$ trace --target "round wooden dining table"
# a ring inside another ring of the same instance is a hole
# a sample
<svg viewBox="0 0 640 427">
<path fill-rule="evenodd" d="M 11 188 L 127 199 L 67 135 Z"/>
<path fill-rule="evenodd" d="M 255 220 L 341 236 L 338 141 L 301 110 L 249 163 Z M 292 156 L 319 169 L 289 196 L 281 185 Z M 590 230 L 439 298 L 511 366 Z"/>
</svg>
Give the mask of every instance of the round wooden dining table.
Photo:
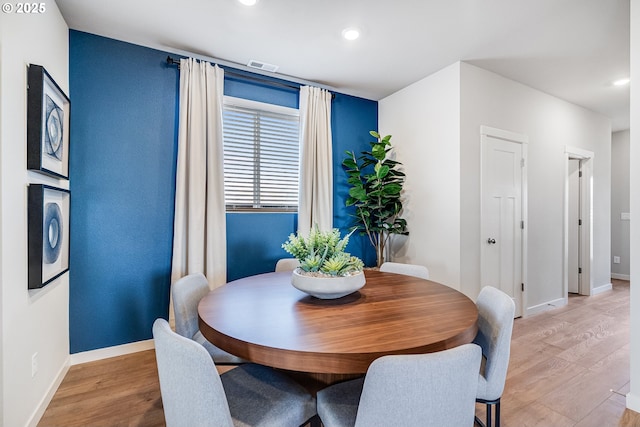
<svg viewBox="0 0 640 427">
<path fill-rule="evenodd" d="M 374 360 L 384 355 L 429 353 L 455 347 L 472 341 L 477 333 L 477 308 L 473 301 L 456 290 L 435 282 L 410 276 L 366 270 L 366 285 L 357 292 L 335 300 L 324 300 L 309 296 L 291 286 L 291 272 L 268 273 L 236 280 L 213 290 L 200 301 L 198 308 L 200 329 L 203 335 L 216 346 L 247 360 L 280 369 L 309 373 L 332 374 L 363 374 Z"/>
</svg>

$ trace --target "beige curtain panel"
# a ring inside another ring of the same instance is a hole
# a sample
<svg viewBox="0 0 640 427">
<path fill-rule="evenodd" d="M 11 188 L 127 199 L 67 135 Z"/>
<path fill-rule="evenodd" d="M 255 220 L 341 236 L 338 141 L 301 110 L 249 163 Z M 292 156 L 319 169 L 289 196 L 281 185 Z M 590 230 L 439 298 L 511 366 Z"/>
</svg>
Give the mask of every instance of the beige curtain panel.
<svg viewBox="0 0 640 427">
<path fill-rule="evenodd" d="M 307 235 L 312 227 L 316 225 L 323 231 L 333 229 L 333 197 L 331 111 L 331 93 L 323 89 L 307 86 L 303 86 L 300 90 L 300 126 L 301 131 L 300 164 L 300 179 L 298 217 L 298 232 Z"/>
<path fill-rule="evenodd" d="M 178 150 L 176 185 L 173 255 L 171 279 L 173 283 L 180 278 L 190 273 L 201 273 L 206 276 L 210 287 L 220 286 L 226 282 L 226 226 L 224 188 L 222 113 L 224 71 L 217 66 L 213 66 L 207 62 L 199 62 L 193 59 L 180 59 L 180 96 Z"/>
</svg>

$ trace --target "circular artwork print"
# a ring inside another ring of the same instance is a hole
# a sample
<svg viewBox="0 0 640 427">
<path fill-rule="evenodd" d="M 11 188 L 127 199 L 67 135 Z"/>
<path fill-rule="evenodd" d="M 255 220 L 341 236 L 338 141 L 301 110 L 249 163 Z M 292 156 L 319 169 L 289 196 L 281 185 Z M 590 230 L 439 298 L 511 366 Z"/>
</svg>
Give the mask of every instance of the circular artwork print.
<svg viewBox="0 0 640 427">
<path fill-rule="evenodd" d="M 55 203 L 47 203 L 45 206 L 45 213 L 43 234 L 44 263 L 51 264 L 57 261 L 60 255 L 63 237 L 62 216 L 59 205 Z"/>
<path fill-rule="evenodd" d="M 46 153 L 60 161 L 62 157 L 63 125 L 63 111 L 48 95 L 46 98 L 46 111 L 44 135 Z"/>
<path fill-rule="evenodd" d="M 47 129 L 52 150 L 54 152 L 58 151 L 60 144 L 62 140 L 62 126 L 61 121 L 59 115 L 60 110 L 57 108 L 51 111 L 47 120 Z"/>
</svg>

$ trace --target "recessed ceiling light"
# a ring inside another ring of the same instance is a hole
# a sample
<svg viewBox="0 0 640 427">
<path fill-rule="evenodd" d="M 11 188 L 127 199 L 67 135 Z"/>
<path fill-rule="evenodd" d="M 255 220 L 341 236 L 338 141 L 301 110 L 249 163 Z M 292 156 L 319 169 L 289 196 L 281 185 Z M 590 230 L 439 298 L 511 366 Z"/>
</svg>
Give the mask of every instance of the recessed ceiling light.
<svg viewBox="0 0 640 427">
<path fill-rule="evenodd" d="M 613 82 L 613 85 L 618 86 L 623 86 L 629 83 L 630 81 L 630 79 L 628 78 L 624 78 L 617 80 Z"/>
<path fill-rule="evenodd" d="M 347 40 L 355 40 L 360 36 L 360 32 L 357 28 L 352 27 L 348 28 L 347 28 L 342 31 L 342 36 Z"/>
<path fill-rule="evenodd" d="M 252 6 L 256 4 L 258 0 L 238 0 L 240 3 L 246 6 Z"/>
</svg>

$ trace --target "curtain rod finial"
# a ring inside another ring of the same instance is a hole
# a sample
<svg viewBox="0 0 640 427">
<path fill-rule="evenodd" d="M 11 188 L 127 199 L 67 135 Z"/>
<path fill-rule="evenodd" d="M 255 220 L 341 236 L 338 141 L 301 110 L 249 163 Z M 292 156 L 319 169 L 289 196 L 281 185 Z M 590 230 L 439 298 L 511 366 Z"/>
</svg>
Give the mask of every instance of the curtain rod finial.
<svg viewBox="0 0 640 427">
<path fill-rule="evenodd" d="M 169 55 L 168 54 L 166 61 L 168 65 L 177 65 L 179 70 L 180 67 L 180 60 L 177 60 L 173 58 Z"/>
</svg>

